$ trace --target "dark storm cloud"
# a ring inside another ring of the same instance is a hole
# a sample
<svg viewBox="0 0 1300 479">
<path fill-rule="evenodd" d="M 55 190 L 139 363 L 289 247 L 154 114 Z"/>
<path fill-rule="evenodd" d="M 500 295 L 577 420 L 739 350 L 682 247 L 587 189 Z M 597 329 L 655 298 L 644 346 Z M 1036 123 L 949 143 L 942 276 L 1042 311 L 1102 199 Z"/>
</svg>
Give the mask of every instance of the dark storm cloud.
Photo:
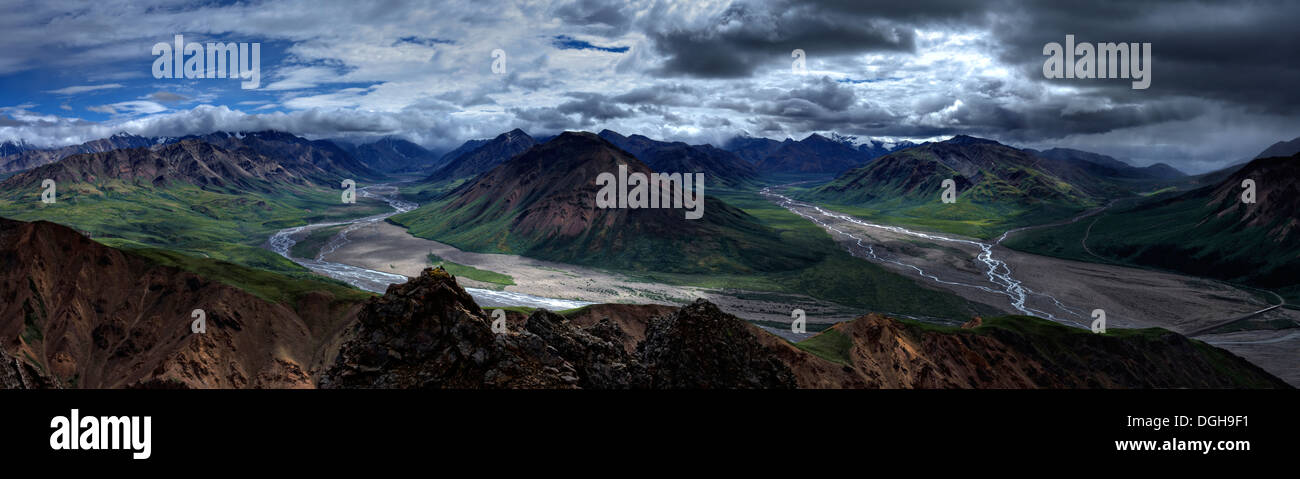
<svg viewBox="0 0 1300 479">
<path fill-rule="evenodd" d="M 1107 108 L 1083 111 L 1072 111 L 1068 105 L 1053 102 L 1023 106 L 1013 109 L 997 103 L 978 99 L 966 101 L 950 118 L 966 133 L 987 136 L 1008 141 L 1029 141 L 1050 138 L 1060 138 L 1070 135 L 1101 133 L 1148 124 L 1187 120 L 1206 113 L 1204 104 L 1180 101 L 1156 101 L 1139 104 L 1120 105 Z"/>
<path fill-rule="evenodd" d="M 624 13 L 617 2 L 609 2 L 602 0 L 577 0 L 559 5 L 553 10 L 556 17 L 570 24 L 586 26 L 594 25 L 615 28 L 621 28 L 626 26 L 630 19 L 629 15 Z"/>
<path fill-rule="evenodd" d="M 612 119 L 633 117 L 635 113 L 628 109 L 620 107 L 616 102 L 611 101 L 604 95 L 596 93 L 584 92 L 572 92 L 568 94 L 573 100 L 562 103 L 555 108 L 559 113 L 567 115 L 574 114 L 581 116 L 583 125 L 591 124 L 593 120 L 607 121 Z"/>
<path fill-rule="evenodd" d="M 1300 56 L 1300 30 L 1295 27 L 1296 19 L 1300 19 L 1300 2 L 1278 0 L 1260 1 L 1187 1 L 1141 2 L 1105 0 L 1085 2 L 1059 2 L 1037 1 L 1017 5 L 998 20 L 999 25 L 991 30 L 1004 47 L 1001 59 L 1021 67 L 1026 76 L 1044 81 L 1065 82 L 1042 78 L 1043 46 L 1048 42 L 1064 43 L 1065 34 L 1074 34 L 1078 42 L 1148 42 L 1152 44 L 1153 72 L 1150 90 L 1133 91 L 1127 81 L 1073 80 L 1073 84 L 1093 86 L 1105 85 L 1108 95 L 1125 101 L 1138 101 L 1155 96 L 1178 95 L 1234 102 L 1274 112 L 1293 112 L 1300 104 L 1300 64 L 1294 60 Z"/>
<path fill-rule="evenodd" d="M 662 105 L 685 106 L 697 104 L 697 99 L 701 92 L 693 87 L 678 83 L 668 84 L 637 88 L 611 98 L 614 101 L 627 104 L 647 104 Z"/>
<path fill-rule="evenodd" d="M 786 97 L 790 99 L 802 99 L 813 103 L 831 111 L 843 111 L 853 105 L 855 101 L 855 96 L 852 89 L 826 77 L 822 77 L 817 84 L 811 87 L 794 90 Z"/>
<path fill-rule="evenodd" d="M 492 92 L 482 89 L 464 90 L 450 91 L 436 96 L 435 99 L 446 101 L 461 107 L 467 107 L 485 105 L 494 105 L 498 103 L 487 94 Z"/>
<path fill-rule="evenodd" d="M 565 95 L 572 99 L 561 103 L 554 107 L 514 108 L 507 110 L 513 115 L 527 124 L 531 131 L 555 131 L 573 129 L 589 128 L 600 122 L 632 117 L 649 114 L 659 115 L 663 112 L 650 104 L 637 109 L 624 108 L 617 102 L 602 94 L 589 92 L 571 92 Z"/>
<path fill-rule="evenodd" d="M 579 122 L 552 107 L 539 107 L 535 108 L 514 108 L 507 110 L 519 120 L 530 126 L 533 131 L 559 131 L 583 127 Z"/>
<path fill-rule="evenodd" d="M 809 55 L 829 55 L 875 51 L 911 51 L 915 50 L 914 31 L 909 28 L 872 18 L 840 14 L 815 3 L 781 3 L 772 4 L 734 3 L 716 18 L 711 19 L 701 28 L 690 28 L 679 25 L 655 25 L 647 34 L 657 51 L 665 57 L 663 65 L 655 71 L 662 76 L 687 76 L 711 78 L 733 78 L 751 76 L 759 66 L 780 60 L 789 64 L 793 49 L 803 49 Z"/>
</svg>

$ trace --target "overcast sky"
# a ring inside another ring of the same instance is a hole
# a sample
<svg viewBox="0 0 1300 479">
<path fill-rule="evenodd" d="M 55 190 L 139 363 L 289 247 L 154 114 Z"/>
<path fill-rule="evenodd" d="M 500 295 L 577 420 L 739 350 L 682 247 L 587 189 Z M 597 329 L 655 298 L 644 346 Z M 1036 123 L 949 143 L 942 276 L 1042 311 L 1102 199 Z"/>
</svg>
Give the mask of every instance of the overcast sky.
<svg viewBox="0 0 1300 479">
<path fill-rule="evenodd" d="M 866 138 L 927 140 L 967 133 L 1025 147 L 1067 146 L 1110 154 L 1140 165 L 1162 161 L 1194 173 L 1249 159 L 1272 142 L 1300 137 L 1300 1 L 1164 2 L 858 1 L 560 1 L 330 2 L 38 1 L 0 1 L 0 140 L 21 138 L 41 146 L 77 143 L 123 131 L 149 136 L 277 128 L 313 138 L 400 136 L 433 148 L 450 148 L 470 138 L 490 137 L 516 127 L 535 134 L 607 128 L 656 138 L 718 144 L 739 133 L 780 139 L 832 132 Z M 1084 42 L 1152 42 L 1152 81 L 1149 89 L 1133 90 L 1128 80 L 1048 80 L 1042 74 L 1044 43 L 1063 42 L 1067 33 Z M 222 79 L 154 79 L 152 46 L 178 34 L 191 41 L 261 42 L 261 88 L 243 91 L 237 81 Z M 792 72 L 793 49 L 806 51 L 806 74 Z M 494 49 L 506 51 L 505 74 L 492 72 Z"/>
</svg>

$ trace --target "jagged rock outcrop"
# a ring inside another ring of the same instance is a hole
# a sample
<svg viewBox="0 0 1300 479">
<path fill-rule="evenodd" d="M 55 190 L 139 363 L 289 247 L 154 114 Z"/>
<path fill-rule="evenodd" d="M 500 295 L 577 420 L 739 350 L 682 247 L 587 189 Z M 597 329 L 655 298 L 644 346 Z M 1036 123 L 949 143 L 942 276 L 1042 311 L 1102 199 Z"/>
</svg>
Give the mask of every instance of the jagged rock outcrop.
<svg viewBox="0 0 1300 479">
<path fill-rule="evenodd" d="M 651 377 L 651 386 L 657 388 L 793 388 L 797 385 L 794 373 L 768 348 L 764 346 L 755 338 L 755 334 L 766 334 L 747 322 L 721 311 L 713 304 L 703 300 L 698 300 L 669 316 L 653 320 L 648 328 L 646 339 L 639 345 L 638 350 Z"/>
<path fill-rule="evenodd" d="M 565 317 L 580 327 L 586 327 L 593 326 L 602 321 L 610 321 L 611 325 L 623 333 L 621 336 L 624 347 L 630 354 L 635 354 L 638 345 L 644 340 L 649 322 L 655 318 L 669 315 L 675 312 L 680 308 L 674 306 L 655 304 L 594 304 L 566 313 Z"/>
<path fill-rule="evenodd" d="M 567 319 L 549 311 L 539 310 L 530 315 L 525 326 L 526 331 L 542 339 L 549 348 L 567 361 L 577 373 L 579 387 L 608 389 L 644 388 L 649 386 L 648 377 L 644 369 L 637 359 L 626 351 L 622 346 L 628 335 L 610 320 L 604 319 L 585 329 L 580 329 Z"/>
<path fill-rule="evenodd" d="M 12 356 L 0 349 L 0 389 L 47 389 L 60 387 L 57 381 L 47 376 L 39 369 L 28 362 Z"/>
<path fill-rule="evenodd" d="M 321 388 L 621 388 L 643 385 L 637 363 L 621 346 L 621 339 L 606 326 L 594 329 L 597 334 L 586 332 L 551 312 L 539 311 L 529 316 L 523 329 L 509 329 L 499 334 L 492 331 L 492 320 L 443 268 L 425 270 L 421 276 L 401 285 L 391 285 L 386 294 L 365 304 L 334 365 L 320 379 Z"/>
<path fill-rule="evenodd" d="M 581 388 L 604 389 L 647 388 L 790 388 L 796 385 L 792 372 L 755 335 L 764 333 L 742 320 L 722 312 L 703 300 L 662 318 L 652 318 L 636 354 L 628 350 L 630 320 L 593 319 L 590 312 L 582 313 L 585 326 L 552 312 L 540 310 L 529 315 L 520 328 L 516 323 L 501 334 L 492 332 L 492 320 L 455 281 L 454 277 L 440 269 L 429 269 L 406 284 L 391 286 L 385 296 L 371 300 L 362 310 L 335 363 L 319 380 L 323 388 Z M 620 308 L 624 314 L 637 311 L 652 315 L 662 308 Z"/>
</svg>

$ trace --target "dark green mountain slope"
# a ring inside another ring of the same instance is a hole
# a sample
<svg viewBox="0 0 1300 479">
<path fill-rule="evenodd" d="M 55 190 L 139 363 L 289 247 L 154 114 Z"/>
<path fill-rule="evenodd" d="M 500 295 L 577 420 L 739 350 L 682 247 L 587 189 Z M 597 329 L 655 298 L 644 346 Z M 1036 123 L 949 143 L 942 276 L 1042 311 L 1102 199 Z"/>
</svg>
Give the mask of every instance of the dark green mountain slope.
<svg viewBox="0 0 1300 479">
<path fill-rule="evenodd" d="M 151 148 L 120 149 L 102 153 L 76 155 L 14 176 L 0 183 L 0 216 L 29 221 L 46 220 L 69 226 L 90 234 L 95 239 L 114 246 L 156 247 L 287 273 L 303 273 L 307 270 L 259 246 L 277 229 L 328 220 L 359 217 L 388 210 L 384 203 L 358 196 L 356 204 L 343 204 L 340 196 L 342 179 L 372 173 L 362 165 L 354 165 L 343 151 L 277 135 L 254 142 L 252 147 L 235 138 L 222 141 L 237 148 L 232 150 L 194 138 Z M 56 181 L 56 203 L 41 203 L 42 182 L 47 178 Z M 336 171 L 345 165 L 355 167 L 353 171 Z"/>
<path fill-rule="evenodd" d="M 1170 193 L 1101 213 L 1092 221 L 1025 232 L 1004 242 L 1007 246 L 1031 252 L 1087 261 L 1106 261 L 1160 268 L 1281 290 L 1294 301 L 1300 298 L 1300 219 L 1300 155 L 1256 159 L 1217 184 L 1182 193 Z M 1255 180 L 1257 190 L 1256 204 L 1241 202 L 1242 184 L 1245 179 Z"/>
<path fill-rule="evenodd" d="M 394 217 L 392 221 L 409 227 L 414 235 L 445 241 L 465 249 L 520 254 L 544 259 L 620 269 L 677 272 L 730 272 L 792 269 L 813 258 L 798 252 L 785 252 L 777 234 L 752 221 L 746 214 L 714 198 L 706 197 L 702 219 L 687 220 L 683 209 L 596 208 L 597 176 L 604 172 L 616 173 L 620 164 L 627 164 L 629 172 L 651 172 L 645 164 L 594 134 L 568 132 L 517 156 L 440 200 L 414 211 Z"/>
<path fill-rule="evenodd" d="M 982 237 L 998 235 L 1009 228 L 1067 217 L 1099 203 L 1100 199 L 1118 191 L 1116 186 L 1066 162 L 1048 159 L 992 141 L 959 135 L 947 141 L 916 146 L 880 157 L 865 166 L 848 171 L 828 183 L 795 193 L 800 199 L 832 205 L 852 214 L 892 222 Z M 954 179 L 958 199 L 952 204 L 941 203 L 942 184 L 945 179 Z"/>
</svg>

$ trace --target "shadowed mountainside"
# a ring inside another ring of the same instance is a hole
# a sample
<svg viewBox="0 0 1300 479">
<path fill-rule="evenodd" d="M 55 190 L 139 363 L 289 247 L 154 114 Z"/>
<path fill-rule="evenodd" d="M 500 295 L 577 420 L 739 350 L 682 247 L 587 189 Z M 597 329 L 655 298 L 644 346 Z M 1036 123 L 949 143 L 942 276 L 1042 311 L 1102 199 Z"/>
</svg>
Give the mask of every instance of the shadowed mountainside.
<svg viewBox="0 0 1300 479">
<path fill-rule="evenodd" d="M 701 219 L 686 219 L 684 208 L 601 208 L 596 205 L 598 174 L 619 172 L 619 165 L 626 165 L 629 173 L 651 173 L 647 165 L 592 133 L 567 132 L 516 157 L 434 202 L 390 220 L 409 229 L 413 235 L 449 243 L 470 251 L 510 253 L 556 261 L 620 269 L 673 272 L 728 271 L 769 271 L 794 269 L 816 257 L 812 253 L 788 250 L 777 232 L 758 223 L 746 213 L 712 197 L 704 196 Z"/>
<path fill-rule="evenodd" d="M 1300 270 L 1300 218 L 1300 155 L 1255 159 L 1217 183 L 1190 191 L 1157 195 L 1146 201 L 1104 212 L 1093 221 L 1029 231 L 1006 242 L 1007 246 L 1031 252 L 1087 261 L 1104 260 L 1155 267 L 1275 289 L 1293 300 L 1300 297 L 1300 281 L 1293 272 Z M 1242 202 L 1243 184 L 1246 180 L 1254 181 L 1256 189 L 1255 203 Z M 1083 250 L 1081 238 L 1087 238 L 1088 250 Z"/>
<path fill-rule="evenodd" d="M 46 222 L 26 223 L 0 219 L 0 344 L 10 357 L 21 359 L 59 385 L 88 388 L 153 387 L 226 388 L 312 388 L 312 367 L 327 356 L 322 351 L 340 321 L 347 321 L 356 310 L 356 300 L 340 300 L 327 291 L 305 293 L 287 304 L 273 303 L 245 291 L 97 243 L 68 228 Z M 192 313 L 197 308 L 206 313 L 207 333 L 191 333 Z"/>
</svg>

